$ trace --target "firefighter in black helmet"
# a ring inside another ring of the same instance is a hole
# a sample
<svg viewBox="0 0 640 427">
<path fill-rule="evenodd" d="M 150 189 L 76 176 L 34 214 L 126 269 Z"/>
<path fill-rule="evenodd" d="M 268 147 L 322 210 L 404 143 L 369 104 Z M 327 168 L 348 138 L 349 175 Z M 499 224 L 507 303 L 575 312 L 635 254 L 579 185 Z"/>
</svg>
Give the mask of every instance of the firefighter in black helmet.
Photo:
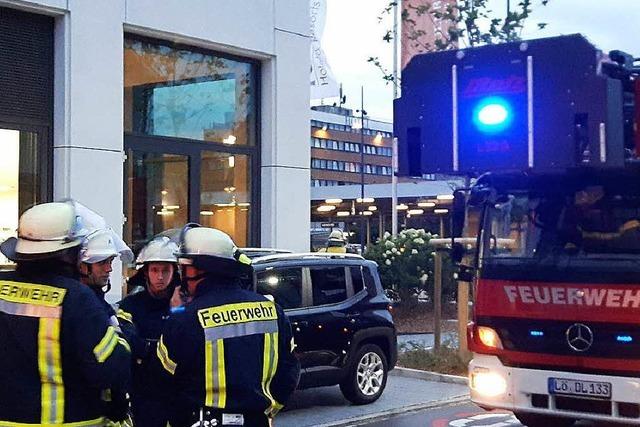
<svg viewBox="0 0 640 427">
<path fill-rule="evenodd" d="M 229 236 L 218 230 L 189 223 L 183 231 L 178 259 L 182 273 L 182 282 L 193 299 L 184 307 L 184 311 L 175 313 L 169 318 L 159 342 L 157 354 L 163 366 L 173 378 L 174 400 L 166 403 L 174 408 L 171 427 L 187 427 L 199 422 L 203 425 L 226 425 L 267 426 L 295 389 L 299 376 L 299 364 L 293 352 L 294 346 L 290 325 L 282 309 L 264 296 L 241 288 L 239 279 L 252 273 L 249 259 L 238 250 Z"/>
<path fill-rule="evenodd" d="M 28 209 L 19 219 L 18 238 L 11 238 L 2 243 L 0 249 L 5 256 L 18 264 L 15 272 L 0 272 L 0 375 L 0 426 L 103 426 L 106 422 L 102 393 L 104 389 L 123 389 L 130 378 L 130 347 L 110 323 L 107 315 L 93 292 L 78 281 L 78 253 L 85 229 L 73 202 L 40 204 Z"/>
</svg>

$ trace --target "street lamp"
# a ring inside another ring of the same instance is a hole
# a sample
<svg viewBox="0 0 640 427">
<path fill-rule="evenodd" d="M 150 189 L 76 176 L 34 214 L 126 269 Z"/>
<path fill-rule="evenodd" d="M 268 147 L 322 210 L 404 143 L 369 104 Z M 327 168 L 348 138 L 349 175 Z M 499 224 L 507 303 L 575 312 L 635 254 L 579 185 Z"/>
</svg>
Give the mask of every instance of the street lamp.
<svg viewBox="0 0 640 427">
<path fill-rule="evenodd" d="M 365 216 L 361 213 L 364 212 L 365 190 L 365 158 L 364 153 L 365 149 L 364 138 L 364 117 L 367 113 L 364 109 L 364 89 L 361 85 L 361 108 L 355 111 L 360 113 L 360 122 L 359 126 L 360 130 L 360 187 L 360 207 L 359 211 L 361 212 L 360 219 L 360 243 L 361 251 L 364 252 L 364 248 Z"/>
</svg>

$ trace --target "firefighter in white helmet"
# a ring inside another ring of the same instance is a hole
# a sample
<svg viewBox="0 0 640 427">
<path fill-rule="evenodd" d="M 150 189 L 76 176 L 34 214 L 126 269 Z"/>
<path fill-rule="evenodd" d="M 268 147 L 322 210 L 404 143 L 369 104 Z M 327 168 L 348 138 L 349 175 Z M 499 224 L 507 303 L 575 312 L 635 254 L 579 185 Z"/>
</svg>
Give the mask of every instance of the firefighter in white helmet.
<svg viewBox="0 0 640 427">
<path fill-rule="evenodd" d="M 319 250 L 319 252 L 336 253 L 346 253 L 347 251 L 346 245 L 347 241 L 344 234 L 341 230 L 333 230 L 330 234 L 328 238 L 326 247 Z"/>
<path fill-rule="evenodd" d="M 101 396 L 104 389 L 122 388 L 128 383 L 130 375 L 130 357 L 129 346 L 110 323 L 107 315 L 92 291 L 78 281 L 78 254 L 86 230 L 73 202 L 39 204 L 25 211 L 19 219 L 18 237 L 5 240 L 0 247 L 2 253 L 17 264 L 16 271 L 0 273 L 0 332 L 0 376 L 2 384 L 0 391 L 0 425 L 37 425 L 58 426 L 69 425 L 100 426 L 105 424 L 105 408 Z"/>
<path fill-rule="evenodd" d="M 175 409 L 171 419 L 171 427 L 184 427 L 196 425 L 228 425 L 233 419 L 233 425 L 256 426 L 268 426 L 272 418 L 282 407 L 296 387 L 299 375 L 299 364 L 293 352 L 294 346 L 290 324 L 282 309 L 272 301 L 252 291 L 241 288 L 240 279 L 252 276 L 251 260 L 235 246 L 231 238 L 222 231 L 189 223 L 183 230 L 178 258 L 182 274 L 182 282 L 193 299 L 185 306 L 184 311 L 175 313 L 169 318 L 158 345 L 158 357 L 166 371 L 172 376 L 173 397 L 165 403 Z"/>
<path fill-rule="evenodd" d="M 168 420 L 168 407 L 165 400 L 169 397 L 165 381 L 166 375 L 155 355 L 156 347 L 163 325 L 170 314 L 172 302 L 177 306 L 181 305 L 179 284 L 180 282 L 176 254 L 179 246 L 167 237 L 157 237 L 149 242 L 140 252 L 136 261 L 138 271 L 129 281 L 143 285 L 143 291 L 131 294 L 119 303 L 118 318 L 123 325 L 127 322 L 135 325 L 140 341 L 135 345 L 134 356 L 135 360 L 131 393 L 133 417 L 136 427 L 165 427 Z"/>
<path fill-rule="evenodd" d="M 123 262 L 129 262 L 133 257 L 133 253 L 111 229 L 99 229 L 89 234 L 84 240 L 81 247 L 79 259 L 79 268 L 82 282 L 92 288 L 101 299 L 104 299 L 104 295 L 111 289 L 110 277 L 113 262 L 119 255 Z"/>
<path fill-rule="evenodd" d="M 96 295 L 100 301 L 105 313 L 109 316 L 111 325 L 123 334 L 129 343 L 134 343 L 137 338 L 137 333 L 132 325 L 121 328 L 113 308 L 105 299 L 105 294 L 111 289 L 110 276 L 113 261 L 119 256 L 126 262 L 130 262 L 133 258 L 133 253 L 123 241 L 109 228 L 94 230 L 83 239 L 79 255 L 79 261 L 80 281 L 91 289 Z M 114 423 L 130 423 L 129 410 L 129 401 L 125 389 L 111 389 L 103 395 L 107 409 L 107 418 Z"/>
</svg>

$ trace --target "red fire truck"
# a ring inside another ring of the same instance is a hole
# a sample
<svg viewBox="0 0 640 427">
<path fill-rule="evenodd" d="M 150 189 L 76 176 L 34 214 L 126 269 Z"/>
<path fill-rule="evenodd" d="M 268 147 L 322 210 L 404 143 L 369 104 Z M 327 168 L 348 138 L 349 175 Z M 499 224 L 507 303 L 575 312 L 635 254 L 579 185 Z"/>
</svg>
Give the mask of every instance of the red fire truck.
<svg viewBox="0 0 640 427">
<path fill-rule="evenodd" d="M 468 371 L 472 401 L 484 408 L 512 410 L 525 426 L 570 426 L 579 418 L 640 425 L 640 119 L 640 71 L 631 56 L 615 51 L 605 56 L 581 36 L 576 35 L 417 56 L 403 72 L 403 96 L 395 102 L 395 132 L 399 139 L 400 172 L 409 175 L 438 173 L 468 176 L 474 184 L 468 189 L 457 191 L 452 218 L 452 255 L 457 259 L 461 252 L 453 237 L 462 235 L 463 228 L 476 237 L 472 265 L 463 269 L 472 272 L 474 308 L 467 336 L 473 356 Z"/>
</svg>

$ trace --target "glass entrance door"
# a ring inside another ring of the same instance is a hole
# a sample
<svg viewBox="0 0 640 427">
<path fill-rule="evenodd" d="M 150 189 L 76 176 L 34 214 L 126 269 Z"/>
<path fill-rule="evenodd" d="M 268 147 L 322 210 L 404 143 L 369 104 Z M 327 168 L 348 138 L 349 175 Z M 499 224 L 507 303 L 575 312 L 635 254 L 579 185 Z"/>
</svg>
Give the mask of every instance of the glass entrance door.
<svg viewBox="0 0 640 427">
<path fill-rule="evenodd" d="M 48 154 L 42 149 L 44 136 L 44 132 L 40 129 L 8 126 L 0 124 L 0 242 L 17 235 L 18 219 L 20 214 L 30 207 L 47 199 L 49 194 L 47 162 Z M 11 268 L 12 263 L 0 253 L 0 269 Z"/>
</svg>

